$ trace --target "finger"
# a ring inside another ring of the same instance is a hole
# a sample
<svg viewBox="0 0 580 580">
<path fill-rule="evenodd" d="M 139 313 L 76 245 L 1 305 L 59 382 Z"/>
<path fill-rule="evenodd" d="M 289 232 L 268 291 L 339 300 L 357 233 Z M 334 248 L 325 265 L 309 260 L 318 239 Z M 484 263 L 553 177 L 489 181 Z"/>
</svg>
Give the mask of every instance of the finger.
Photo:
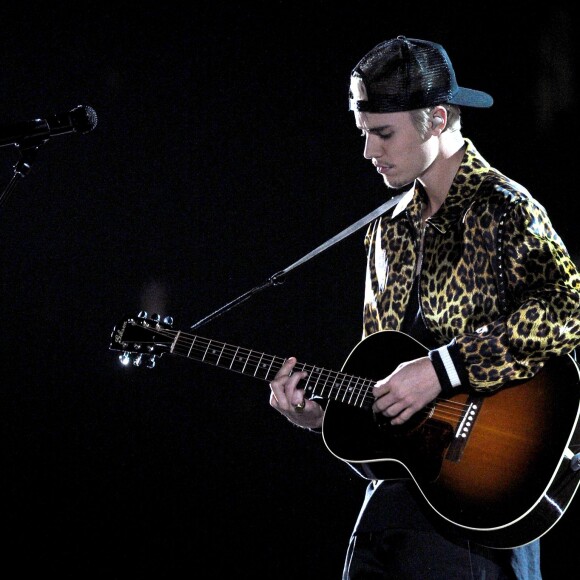
<svg viewBox="0 0 580 580">
<path fill-rule="evenodd" d="M 271 391 L 271 395 L 270 404 L 276 408 L 288 409 L 288 401 L 286 395 L 286 387 L 293 368 L 296 363 L 295 357 L 291 357 L 286 360 L 273 379 L 269 384 Z"/>
<path fill-rule="evenodd" d="M 390 381 L 390 376 L 375 383 L 373 387 L 372 392 L 373 396 L 377 399 L 387 394 L 391 391 L 393 385 Z"/>
<path fill-rule="evenodd" d="M 391 420 L 391 425 L 402 425 L 412 417 L 416 412 L 410 407 L 408 407 Z"/>
<path fill-rule="evenodd" d="M 304 379 L 308 374 L 304 371 L 295 371 L 296 359 L 293 357 L 287 360 L 275 376 L 271 383 L 275 388 L 279 386 L 286 390 L 287 393 L 293 393 L 299 382 Z"/>
<path fill-rule="evenodd" d="M 298 371 L 293 373 L 293 374 L 286 385 L 286 389 L 285 391 L 287 399 L 291 402 L 295 409 L 298 408 L 299 413 L 304 409 L 306 402 L 304 388 L 298 384 L 309 376 L 306 371 Z"/>
<path fill-rule="evenodd" d="M 284 409 L 288 408 L 288 401 L 286 397 L 286 391 L 284 386 L 280 380 L 274 380 L 269 384 L 271 391 L 270 404 L 276 408 L 280 408 Z"/>
<path fill-rule="evenodd" d="M 274 376 L 274 381 L 288 377 L 292 375 L 292 371 L 297 361 L 295 357 L 289 357 L 284 363 L 277 373 L 275 377 Z"/>
<path fill-rule="evenodd" d="M 387 417 L 393 418 L 403 411 L 405 408 L 405 404 L 401 401 L 393 402 L 392 400 L 388 400 L 388 396 L 386 395 L 375 401 L 373 408 L 376 413 L 380 413 Z"/>
<path fill-rule="evenodd" d="M 297 362 L 296 357 L 289 357 L 284 363 L 270 383 L 271 392 L 270 403 L 273 407 L 282 412 L 302 413 L 305 408 L 304 390 L 298 387 L 300 381 L 306 378 L 308 374 L 306 371 L 295 371 L 295 366 Z"/>
<path fill-rule="evenodd" d="M 287 414 L 292 413 L 301 414 L 305 411 L 307 401 L 303 396 L 298 400 L 293 401 L 291 405 L 289 402 L 293 399 L 290 399 L 285 390 L 283 395 L 279 397 L 276 393 L 274 385 L 271 385 L 270 404 L 271 406 L 280 412 Z M 297 390 L 294 392 L 303 392 Z M 296 395 L 292 396 L 296 399 Z"/>
<path fill-rule="evenodd" d="M 396 404 L 395 396 L 390 390 L 380 395 L 373 391 L 373 393 L 376 397 L 373 405 L 373 411 L 380 413 L 385 413 L 386 410 L 393 405 Z"/>
</svg>

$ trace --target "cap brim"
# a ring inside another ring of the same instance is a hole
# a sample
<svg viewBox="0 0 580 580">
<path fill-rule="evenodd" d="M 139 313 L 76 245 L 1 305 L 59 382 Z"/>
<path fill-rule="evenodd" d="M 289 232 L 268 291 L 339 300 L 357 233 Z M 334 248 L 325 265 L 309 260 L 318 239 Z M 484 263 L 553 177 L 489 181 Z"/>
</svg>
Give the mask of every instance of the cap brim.
<svg viewBox="0 0 580 580">
<path fill-rule="evenodd" d="M 491 107 L 493 103 L 493 98 L 488 94 L 482 91 L 460 87 L 458 91 L 451 100 L 447 101 L 451 104 L 462 106 L 466 106 L 484 108 Z"/>
</svg>

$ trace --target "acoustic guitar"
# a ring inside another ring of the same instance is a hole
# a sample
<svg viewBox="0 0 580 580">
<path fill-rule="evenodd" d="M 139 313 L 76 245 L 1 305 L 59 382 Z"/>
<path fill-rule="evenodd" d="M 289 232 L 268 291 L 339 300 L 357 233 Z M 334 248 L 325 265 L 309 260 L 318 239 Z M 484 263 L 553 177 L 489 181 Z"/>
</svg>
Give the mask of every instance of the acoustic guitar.
<svg viewBox="0 0 580 580">
<path fill-rule="evenodd" d="M 380 331 L 365 338 L 352 349 L 340 372 L 298 362 L 295 368 L 309 373 L 304 382 L 305 397 L 326 400 L 326 411 L 322 428 L 323 440 L 330 453 L 350 466 L 360 476 L 368 480 L 413 479 L 428 507 L 444 520 L 478 543 L 494 548 L 510 548 L 526 544 L 542 536 L 558 522 L 572 501 L 580 483 L 580 371 L 571 355 L 553 357 L 531 380 L 508 383 L 492 393 L 463 392 L 447 398 L 437 398 L 403 425 L 394 427 L 381 415 L 374 414 L 372 389 L 376 381 L 388 375 L 403 361 L 425 356 L 427 349 L 413 338 L 399 331 Z M 141 313 L 136 317 L 126 317 L 114 326 L 109 349 L 122 352 L 119 356 L 123 363 L 153 367 L 158 357 L 165 353 L 195 360 L 268 382 L 274 378 L 286 359 L 173 329 L 171 319 Z"/>
</svg>

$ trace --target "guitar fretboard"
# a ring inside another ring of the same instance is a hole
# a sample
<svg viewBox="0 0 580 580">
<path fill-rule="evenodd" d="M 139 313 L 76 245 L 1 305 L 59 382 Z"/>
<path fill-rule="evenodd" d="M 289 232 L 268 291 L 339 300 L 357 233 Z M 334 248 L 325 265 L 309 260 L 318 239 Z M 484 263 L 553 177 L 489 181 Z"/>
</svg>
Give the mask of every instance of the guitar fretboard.
<svg viewBox="0 0 580 580">
<path fill-rule="evenodd" d="M 285 362 L 283 358 L 182 332 L 166 331 L 174 336 L 170 350 L 174 354 L 270 382 L 275 376 Z M 304 387 L 306 395 L 310 398 L 317 397 L 336 400 L 365 409 L 370 409 L 374 400 L 370 391 L 375 381 L 306 364 L 297 363 L 295 370 L 308 372 Z"/>
</svg>

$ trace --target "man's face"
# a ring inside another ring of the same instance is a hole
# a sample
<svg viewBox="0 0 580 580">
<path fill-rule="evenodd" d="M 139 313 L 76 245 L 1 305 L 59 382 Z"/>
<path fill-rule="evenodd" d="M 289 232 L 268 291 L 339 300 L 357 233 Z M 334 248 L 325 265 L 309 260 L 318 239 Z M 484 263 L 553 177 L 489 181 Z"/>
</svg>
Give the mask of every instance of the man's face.
<svg viewBox="0 0 580 580">
<path fill-rule="evenodd" d="M 364 157 L 370 160 L 382 176 L 386 185 L 395 188 L 399 188 L 412 182 L 424 173 L 434 161 L 437 154 L 437 146 L 436 139 L 431 139 L 430 133 L 422 137 L 413 123 L 410 112 L 380 113 L 366 113 L 355 111 L 355 122 L 365 138 Z"/>
</svg>

